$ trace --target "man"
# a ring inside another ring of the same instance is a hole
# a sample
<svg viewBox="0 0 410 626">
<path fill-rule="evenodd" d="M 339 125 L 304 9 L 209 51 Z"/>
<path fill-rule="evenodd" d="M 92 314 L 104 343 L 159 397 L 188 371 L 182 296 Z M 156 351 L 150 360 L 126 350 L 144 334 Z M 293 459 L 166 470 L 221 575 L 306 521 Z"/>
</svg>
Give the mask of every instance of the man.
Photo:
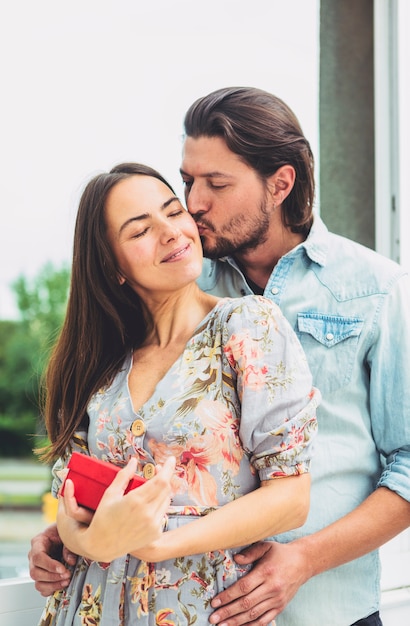
<svg viewBox="0 0 410 626">
<path fill-rule="evenodd" d="M 316 385 L 324 397 L 318 411 L 319 433 L 312 468 L 311 512 L 304 527 L 254 546 L 237 558 L 239 564 L 254 563 L 253 571 L 212 600 L 215 611 L 210 622 L 232 626 L 242 624 L 267 624 L 276 618 L 277 626 L 318 626 L 381 625 L 379 614 L 380 572 L 377 548 L 410 525 L 410 397 L 406 372 L 410 361 L 410 286 L 408 276 L 398 265 L 355 243 L 329 233 L 320 218 L 312 212 L 314 196 L 313 156 L 295 116 L 279 98 L 260 90 L 248 88 L 224 88 L 194 102 L 185 116 L 186 133 L 181 171 L 184 183 L 187 207 L 197 222 L 206 259 L 200 283 L 204 290 L 222 296 L 262 293 L 279 305 L 298 335 L 306 353 Z M 60 567 L 44 554 L 50 539 L 44 534 L 32 539 L 31 573 L 42 593 L 58 588 L 57 574 L 46 571 Z M 66 584 L 67 573 L 62 570 L 61 579 Z"/>
</svg>

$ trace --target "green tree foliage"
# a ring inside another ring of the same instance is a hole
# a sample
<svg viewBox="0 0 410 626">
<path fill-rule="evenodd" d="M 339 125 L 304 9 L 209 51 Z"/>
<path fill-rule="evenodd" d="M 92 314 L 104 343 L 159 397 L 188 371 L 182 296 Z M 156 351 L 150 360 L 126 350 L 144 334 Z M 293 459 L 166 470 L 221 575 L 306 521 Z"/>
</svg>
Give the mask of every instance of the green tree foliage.
<svg viewBox="0 0 410 626">
<path fill-rule="evenodd" d="M 50 349 L 54 342 L 60 328 L 65 312 L 70 275 L 67 266 L 57 269 L 48 262 L 32 280 L 22 275 L 12 285 L 16 297 L 20 318 L 16 321 L 0 321 L 0 456 L 16 456 L 30 454 L 32 449 L 37 444 L 33 437 L 40 434 L 38 405 L 40 380 Z"/>
</svg>

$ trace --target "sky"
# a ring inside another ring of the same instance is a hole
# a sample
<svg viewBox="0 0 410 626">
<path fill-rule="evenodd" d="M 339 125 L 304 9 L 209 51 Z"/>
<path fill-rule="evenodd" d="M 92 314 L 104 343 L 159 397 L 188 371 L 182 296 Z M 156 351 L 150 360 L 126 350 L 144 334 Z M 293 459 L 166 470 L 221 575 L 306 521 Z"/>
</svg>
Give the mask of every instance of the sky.
<svg viewBox="0 0 410 626">
<path fill-rule="evenodd" d="M 319 15 L 318 0 L 208 0 L 204 3 L 193 0 L 75 0 L 65 3 L 54 0 L 14 0 L 0 6 L 0 70 L 1 84 L 0 117 L 0 319 L 13 319 L 18 314 L 10 284 L 22 274 L 31 280 L 48 261 L 58 267 L 70 263 L 74 223 L 80 194 L 87 181 L 94 175 L 124 161 L 138 161 L 156 167 L 182 195 L 178 171 L 182 145 L 182 122 L 185 111 L 194 100 L 219 87 L 241 85 L 258 87 L 274 93 L 286 101 L 296 113 L 314 152 L 318 157 L 318 77 Z"/>
</svg>

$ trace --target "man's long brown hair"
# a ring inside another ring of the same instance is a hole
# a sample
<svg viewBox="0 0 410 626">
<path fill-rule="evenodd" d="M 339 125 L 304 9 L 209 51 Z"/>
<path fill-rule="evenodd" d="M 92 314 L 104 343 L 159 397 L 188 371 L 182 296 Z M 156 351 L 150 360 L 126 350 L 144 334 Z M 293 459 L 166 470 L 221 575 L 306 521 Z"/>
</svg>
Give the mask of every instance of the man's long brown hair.
<svg viewBox="0 0 410 626">
<path fill-rule="evenodd" d="M 81 426 L 87 424 L 87 406 L 91 397 L 98 389 L 112 381 L 128 354 L 143 342 L 147 334 L 149 319 L 140 299 L 127 284 L 120 285 L 117 265 L 107 239 L 105 215 L 105 206 L 108 194 L 117 183 L 124 179 L 137 175 L 151 176 L 161 181 L 174 193 L 172 187 L 156 170 L 144 165 L 132 163 L 123 163 L 113 168 L 110 172 L 97 175 L 86 186 L 80 201 L 75 227 L 70 291 L 65 319 L 58 339 L 53 350 L 44 376 L 40 401 L 48 435 L 51 445 L 38 451 L 45 461 L 52 461 L 65 452 L 75 431 Z"/>
<path fill-rule="evenodd" d="M 195 101 L 185 114 L 184 127 L 186 136 L 197 138 L 201 136 L 214 137 L 221 137 L 229 149 L 257 172 L 261 180 L 265 180 L 277 171 L 282 165 L 290 165 L 294 167 L 296 174 L 294 187 L 282 204 L 282 222 L 294 232 L 303 233 L 306 237 L 312 224 L 312 212 L 315 192 L 314 171 L 314 158 L 309 144 L 294 113 L 281 99 L 263 90 L 247 87 L 227 87 L 215 91 Z"/>
</svg>

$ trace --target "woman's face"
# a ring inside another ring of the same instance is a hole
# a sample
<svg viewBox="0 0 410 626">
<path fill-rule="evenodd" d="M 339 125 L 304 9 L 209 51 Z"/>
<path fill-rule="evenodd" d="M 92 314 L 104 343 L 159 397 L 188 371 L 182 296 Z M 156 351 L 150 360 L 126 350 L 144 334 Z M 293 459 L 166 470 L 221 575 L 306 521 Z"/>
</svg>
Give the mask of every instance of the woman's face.
<svg viewBox="0 0 410 626">
<path fill-rule="evenodd" d="M 197 279 L 202 270 L 202 249 L 197 228 L 193 219 L 170 189 L 158 179 L 144 175 L 135 175 L 121 181 L 112 188 L 107 198 L 105 209 L 105 217 L 108 239 L 117 263 L 119 283 L 127 282 L 145 301 L 150 295 L 173 292 Z"/>
</svg>

